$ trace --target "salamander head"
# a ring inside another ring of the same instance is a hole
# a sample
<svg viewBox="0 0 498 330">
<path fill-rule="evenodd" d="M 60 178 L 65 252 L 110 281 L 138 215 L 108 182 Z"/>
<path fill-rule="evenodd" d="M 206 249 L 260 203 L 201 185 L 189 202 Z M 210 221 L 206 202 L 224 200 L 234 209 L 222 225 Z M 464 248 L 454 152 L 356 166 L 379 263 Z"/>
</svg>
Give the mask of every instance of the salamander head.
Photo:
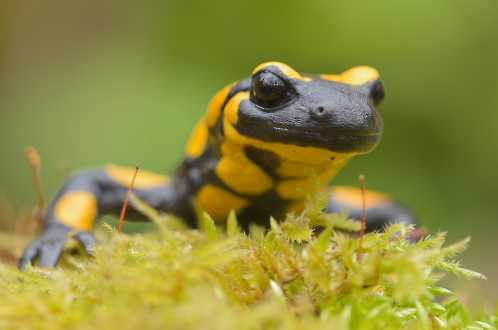
<svg viewBox="0 0 498 330">
<path fill-rule="evenodd" d="M 384 96 L 384 90 L 377 71 L 370 67 L 362 66 L 352 68 L 339 75 L 302 75 L 283 63 L 275 62 L 267 62 L 256 67 L 251 76 L 232 88 L 232 92 L 224 110 L 224 130 L 227 138 L 273 151 L 285 157 L 291 145 L 301 149 L 315 150 L 314 154 L 330 157 L 334 155 L 352 155 L 372 151 L 380 141 L 383 127 L 381 117 L 376 108 Z M 308 155 L 297 151 L 298 157 Z"/>
</svg>

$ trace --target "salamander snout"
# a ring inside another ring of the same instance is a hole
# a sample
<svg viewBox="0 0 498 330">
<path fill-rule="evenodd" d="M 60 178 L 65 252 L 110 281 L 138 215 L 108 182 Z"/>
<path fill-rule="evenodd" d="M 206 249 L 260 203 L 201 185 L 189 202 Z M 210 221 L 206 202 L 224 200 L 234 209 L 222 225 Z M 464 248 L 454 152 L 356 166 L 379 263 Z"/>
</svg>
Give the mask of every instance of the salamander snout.
<svg viewBox="0 0 498 330">
<path fill-rule="evenodd" d="M 315 88 L 313 94 L 304 94 L 309 96 L 303 99 L 302 104 L 308 117 L 304 125 L 308 131 L 313 131 L 317 138 L 329 149 L 339 152 L 367 152 L 373 149 L 380 140 L 382 131 L 382 119 L 375 106 L 375 101 L 370 95 L 370 86 L 363 89 L 338 86 L 326 86 L 320 85 Z"/>
</svg>

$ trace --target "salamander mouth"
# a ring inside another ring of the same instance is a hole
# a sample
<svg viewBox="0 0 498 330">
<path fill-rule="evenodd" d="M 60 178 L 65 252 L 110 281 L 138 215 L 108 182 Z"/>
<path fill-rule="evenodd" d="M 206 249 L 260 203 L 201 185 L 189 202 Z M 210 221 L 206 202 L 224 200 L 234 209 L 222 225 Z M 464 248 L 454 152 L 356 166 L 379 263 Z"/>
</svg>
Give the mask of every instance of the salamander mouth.
<svg viewBox="0 0 498 330">
<path fill-rule="evenodd" d="M 382 122 L 379 118 L 364 125 L 347 125 L 343 123 L 318 122 L 305 117 L 280 118 L 273 115 L 269 115 L 265 118 L 253 115 L 247 115 L 243 116 L 239 116 L 237 124 L 233 126 L 240 134 L 254 138 L 266 142 L 274 142 L 303 147 L 311 147 L 323 149 L 337 153 L 366 153 L 372 151 L 380 141 L 382 136 Z"/>
<path fill-rule="evenodd" d="M 382 135 L 382 131 L 366 132 L 357 132 L 333 130 L 323 131 L 300 129 L 277 125 L 272 126 L 273 133 L 271 140 L 280 139 L 280 142 L 302 146 L 308 146 L 322 148 L 336 152 L 354 152 L 363 153 L 368 152 L 374 149 L 376 145 L 380 142 Z M 265 138 L 260 136 L 260 140 Z"/>
</svg>

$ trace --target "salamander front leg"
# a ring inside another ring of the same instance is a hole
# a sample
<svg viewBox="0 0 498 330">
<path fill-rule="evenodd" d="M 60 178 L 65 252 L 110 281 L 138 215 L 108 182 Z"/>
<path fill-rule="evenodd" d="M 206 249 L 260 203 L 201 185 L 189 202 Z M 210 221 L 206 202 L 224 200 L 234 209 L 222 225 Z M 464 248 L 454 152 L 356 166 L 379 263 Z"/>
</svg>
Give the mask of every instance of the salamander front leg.
<svg viewBox="0 0 498 330">
<path fill-rule="evenodd" d="M 19 267 L 21 270 L 25 268 L 27 264 L 32 262 L 37 259 L 41 267 L 52 267 L 56 265 L 60 257 L 67 239 L 67 235 L 70 230 L 69 227 L 62 225 L 54 225 L 44 230 L 41 236 L 27 247 L 19 261 Z M 92 249 L 95 243 L 94 235 L 90 232 L 86 231 L 81 231 L 72 236 L 81 243 L 87 253 L 90 255 L 92 254 Z"/>
<path fill-rule="evenodd" d="M 80 241 L 89 254 L 96 240 L 91 232 L 94 222 L 98 214 L 98 199 L 102 197 L 97 178 L 101 171 L 88 171 L 74 176 L 68 181 L 50 204 L 44 217 L 44 228 L 42 233 L 39 238 L 32 242 L 25 250 L 19 261 L 19 268 L 22 269 L 29 263 L 38 260 L 40 266 L 45 267 L 51 267 L 55 266 L 59 259 L 67 239 L 68 233 L 72 231 L 76 232 L 74 237 Z"/>
<path fill-rule="evenodd" d="M 28 264 L 38 260 L 39 265 L 43 267 L 52 267 L 56 265 L 61 255 L 69 233 L 74 232 L 74 237 L 90 255 L 95 242 L 92 232 L 93 226 L 96 219 L 105 214 L 118 214 L 122 204 L 133 174 L 133 169 L 110 165 L 104 169 L 88 171 L 77 174 L 69 179 L 50 204 L 44 217 L 44 228 L 42 234 L 26 248 L 19 262 L 19 268 L 23 269 Z M 169 183 L 168 178 L 160 175 L 144 171 L 140 171 L 135 181 L 134 192 L 138 197 L 156 209 L 170 212 L 182 217 L 188 212 L 188 207 L 178 200 L 180 195 L 174 185 Z M 130 205 L 127 217 L 136 220 L 146 220 Z"/>
</svg>

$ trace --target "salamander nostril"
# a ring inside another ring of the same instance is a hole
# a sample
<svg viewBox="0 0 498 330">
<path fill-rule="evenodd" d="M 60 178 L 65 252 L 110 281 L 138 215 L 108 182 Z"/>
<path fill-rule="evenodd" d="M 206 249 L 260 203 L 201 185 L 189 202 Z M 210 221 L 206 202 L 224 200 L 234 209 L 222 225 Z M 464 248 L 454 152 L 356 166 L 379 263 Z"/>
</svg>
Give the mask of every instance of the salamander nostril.
<svg viewBox="0 0 498 330">
<path fill-rule="evenodd" d="M 311 114 L 313 117 L 319 120 L 320 120 L 324 119 L 328 117 L 328 113 L 327 109 L 323 106 L 316 106 L 318 107 L 314 108 Z"/>
</svg>

